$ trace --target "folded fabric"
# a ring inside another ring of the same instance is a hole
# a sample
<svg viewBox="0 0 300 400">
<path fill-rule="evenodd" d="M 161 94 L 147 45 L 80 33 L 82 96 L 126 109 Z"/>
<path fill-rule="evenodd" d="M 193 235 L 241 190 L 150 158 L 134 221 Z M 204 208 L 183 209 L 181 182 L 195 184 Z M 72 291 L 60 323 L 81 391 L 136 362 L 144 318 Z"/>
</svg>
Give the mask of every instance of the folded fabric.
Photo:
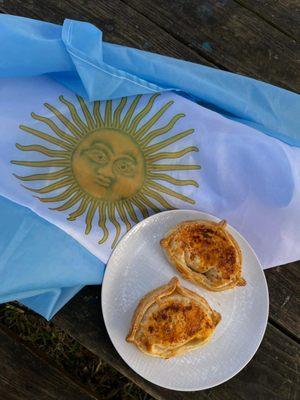
<svg viewBox="0 0 300 400">
<path fill-rule="evenodd" d="M 135 49 L 103 42 L 101 31 L 89 23 L 65 19 L 63 26 L 25 18 L 0 14 L 0 77 L 49 75 L 73 91 L 90 100 L 104 100 L 139 94 L 145 94 L 168 89 L 183 91 L 204 106 L 280 139 L 291 145 L 300 146 L 299 118 L 300 106 L 299 95 L 254 79 L 193 63 Z"/>
<path fill-rule="evenodd" d="M 17 300 L 22 302 L 49 319 L 71 298 L 85 285 L 90 284 L 101 283 L 104 269 L 104 265 L 75 240 L 67 234 L 29 210 L 5 198 L 0 197 L 0 224 L 1 228 L 0 243 L 0 303 Z"/>
<path fill-rule="evenodd" d="M 177 60 L 124 47 L 102 43 L 101 32 L 89 24 L 66 20 L 64 27 L 0 14 L 0 31 L 4 39 L 0 45 L 0 161 L 1 165 L 0 192 L 1 233 L 0 238 L 0 302 L 17 299 L 49 318 L 83 286 L 101 282 L 104 266 L 120 237 L 140 220 L 153 213 L 172 208 L 190 208 L 199 209 L 225 218 L 245 236 L 256 251 L 265 268 L 299 259 L 300 217 L 299 209 L 300 191 L 300 132 L 297 118 L 300 102 L 296 94 L 248 78 Z M 20 47 L 28 56 L 20 63 Z"/>
</svg>

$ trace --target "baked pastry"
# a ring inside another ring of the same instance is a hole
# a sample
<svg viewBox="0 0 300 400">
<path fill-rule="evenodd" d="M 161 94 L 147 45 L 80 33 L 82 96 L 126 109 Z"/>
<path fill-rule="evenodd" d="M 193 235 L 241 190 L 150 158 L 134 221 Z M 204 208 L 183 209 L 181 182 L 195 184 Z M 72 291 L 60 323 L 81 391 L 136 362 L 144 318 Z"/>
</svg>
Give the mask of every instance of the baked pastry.
<svg viewBox="0 0 300 400">
<path fill-rule="evenodd" d="M 220 314 L 212 309 L 204 298 L 194 292 L 180 286 L 178 278 L 174 277 L 169 283 L 154 290 L 145 295 L 140 301 L 136 309 L 132 319 L 130 330 L 126 339 L 129 342 L 133 343 L 143 352 L 149 355 L 162 358 L 168 358 L 180 355 L 199 347 L 209 340 L 221 318 Z"/>
<path fill-rule="evenodd" d="M 218 223 L 210 221 L 198 220 L 182 222 L 169 231 L 160 243 L 165 252 L 170 263 L 181 273 L 184 278 L 189 280 L 200 286 L 212 291 L 221 291 L 238 286 L 242 286 L 247 283 L 242 277 L 242 254 L 238 244 L 232 236 L 226 229 L 226 221 L 222 221 Z"/>
</svg>

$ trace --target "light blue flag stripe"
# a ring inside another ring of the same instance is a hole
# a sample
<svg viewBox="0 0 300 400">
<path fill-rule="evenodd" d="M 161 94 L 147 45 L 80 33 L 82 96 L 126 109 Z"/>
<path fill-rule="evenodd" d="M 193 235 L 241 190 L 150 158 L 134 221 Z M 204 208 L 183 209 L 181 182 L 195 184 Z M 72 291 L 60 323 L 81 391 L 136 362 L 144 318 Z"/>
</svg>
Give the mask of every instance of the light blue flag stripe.
<svg viewBox="0 0 300 400">
<path fill-rule="evenodd" d="M 66 288 L 61 288 L 50 290 L 47 292 L 38 295 L 23 299 L 22 302 L 24 305 L 32 309 L 41 315 L 42 315 L 48 320 L 50 320 L 64 305 L 84 287 L 84 285 L 79 285 L 74 287 Z"/>
<path fill-rule="evenodd" d="M 0 303 L 15 300 L 20 300 L 26 305 L 49 319 L 72 297 L 85 285 L 101 283 L 105 265 L 70 236 L 55 226 L 44 220 L 28 209 L 10 201 L 0 196 L 0 218 L 1 224 L 0 247 Z M 61 282 L 65 282 L 69 287 L 60 288 Z M 45 271 L 44 275 L 40 273 L 41 269 Z M 35 279 L 38 274 L 39 280 Z"/>
<path fill-rule="evenodd" d="M 163 90 L 175 89 L 186 93 L 203 105 L 217 111 L 230 118 L 256 128 L 291 145 L 300 146 L 300 123 L 298 118 L 300 111 L 300 96 L 292 92 L 249 78 L 196 64 L 130 48 L 102 42 L 102 32 L 89 23 L 67 20 L 62 27 L 57 25 L 10 15 L 0 15 L 0 34 L 2 39 L 0 45 L 0 76 L 33 76 L 47 73 L 67 87 L 91 100 L 100 99 L 108 99 Z M 23 53 L 28 54 L 24 63 Z"/>
</svg>

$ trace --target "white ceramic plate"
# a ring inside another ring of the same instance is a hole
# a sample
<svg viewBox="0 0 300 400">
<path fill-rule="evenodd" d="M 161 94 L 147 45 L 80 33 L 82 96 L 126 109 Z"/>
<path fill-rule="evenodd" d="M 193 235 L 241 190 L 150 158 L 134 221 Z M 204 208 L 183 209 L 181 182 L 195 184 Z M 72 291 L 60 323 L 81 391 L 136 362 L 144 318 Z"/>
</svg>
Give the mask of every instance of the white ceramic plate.
<svg viewBox="0 0 300 400">
<path fill-rule="evenodd" d="M 268 314 L 268 290 L 264 274 L 255 253 L 247 242 L 236 230 L 229 226 L 228 229 L 240 245 L 243 256 L 243 275 L 247 282 L 246 287 L 239 287 L 223 292 L 210 292 L 182 279 L 175 269 L 168 263 L 159 244 L 160 240 L 170 228 L 182 221 L 200 219 L 219 221 L 219 219 L 203 212 L 187 210 L 176 210 L 159 213 L 143 220 L 127 233 L 115 249 L 107 265 L 102 288 L 102 306 L 104 319 L 108 333 L 119 354 L 132 369 L 150 382 L 169 389 L 187 391 L 202 390 L 221 384 L 235 375 L 248 363 L 257 350 L 265 332 Z M 126 342 L 125 338 L 128 332 L 132 315 L 141 297 L 151 290 L 167 282 L 176 274 L 183 285 L 204 296 L 212 307 L 221 313 L 222 318 L 211 340 L 202 347 L 185 355 L 165 360 L 148 356 L 139 351 L 134 345 Z"/>
</svg>

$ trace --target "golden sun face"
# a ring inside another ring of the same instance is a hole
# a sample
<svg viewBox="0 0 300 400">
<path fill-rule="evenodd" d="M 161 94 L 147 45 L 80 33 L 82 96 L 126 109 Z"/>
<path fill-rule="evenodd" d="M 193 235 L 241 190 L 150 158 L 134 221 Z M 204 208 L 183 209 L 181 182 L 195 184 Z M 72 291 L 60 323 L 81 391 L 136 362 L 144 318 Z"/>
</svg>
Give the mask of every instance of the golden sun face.
<svg viewBox="0 0 300 400">
<path fill-rule="evenodd" d="M 72 162 L 72 170 L 77 181 L 82 188 L 93 197 L 104 200 L 111 201 L 125 200 L 135 195 L 142 187 L 145 175 L 145 163 L 143 155 L 137 144 L 129 137 L 115 129 L 103 128 L 90 133 L 78 146 L 73 153 Z"/>
<path fill-rule="evenodd" d="M 199 150 L 194 145 L 175 151 L 160 151 L 193 133 L 192 128 L 160 140 L 160 137 L 171 131 L 177 122 L 185 114 L 175 114 L 166 125 L 157 127 L 162 116 L 174 102 L 170 100 L 149 118 L 149 114 L 158 95 L 154 94 L 145 106 L 138 108 L 138 104 L 142 96 L 135 96 L 125 111 L 128 98 L 122 98 L 113 111 L 112 101 L 105 101 L 105 110 L 101 114 L 99 101 L 94 102 L 91 107 L 81 97 L 77 96 L 83 117 L 81 117 L 74 104 L 60 96 L 60 100 L 67 108 L 70 115 L 70 119 L 47 102 L 44 106 L 54 114 L 53 119 L 32 113 L 33 118 L 50 128 L 51 134 L 23 125 L 19 126 L 22 130 L 38 138 L 38 144 L 26 145 L 16 144 L 16 147 L 24 153 L 33 152 L 40 154 L 44 159 L 40 161 L 26 160 L 11 160 L 14 165 L 33 168 L 37 173 L 25 176 L 14 175 L 19 179 L 26 182 L 44 181 L 48 183 L 39 188 L 27 187 L 26 188 L 43 196 L 55 191 L 55 195 L 39 197 L 40 201 L 47 203 L 60 203 L 51 210 L 63 212 L 69 211 L 68 220 L 73 221 L 83 215 L 85 216 L 85 233 L 89 234 L 95 221 L 102 231 L 99 244 L 103 243 L 110 237 L 106 222 L 110 221 L 115 226 L 115 236 L 111 247 L 115 247 L 121 233 L 121 221 L 125 226 L 127 231 L 142 218 L 149 216 L 149 209 L 154 212 L 174 208 L 165 197 L 165 195 L 179 199 L 190 204 L 194 204 L 194 200 L 170 188 L 170 186 L 199 186 L 194 180 L 174 178 L 169 172 L 194 170 L 199 169 L 200 165 L 185 165 L 177 162 L 183 155 Z M 54 121 L 55 117 L 65 128 L 60 128 Z M 162 160 L 176 160 L 176 163 L 163 163 Z M 48 172 L 42 172 L 46 168 Z"/>
</svg>

